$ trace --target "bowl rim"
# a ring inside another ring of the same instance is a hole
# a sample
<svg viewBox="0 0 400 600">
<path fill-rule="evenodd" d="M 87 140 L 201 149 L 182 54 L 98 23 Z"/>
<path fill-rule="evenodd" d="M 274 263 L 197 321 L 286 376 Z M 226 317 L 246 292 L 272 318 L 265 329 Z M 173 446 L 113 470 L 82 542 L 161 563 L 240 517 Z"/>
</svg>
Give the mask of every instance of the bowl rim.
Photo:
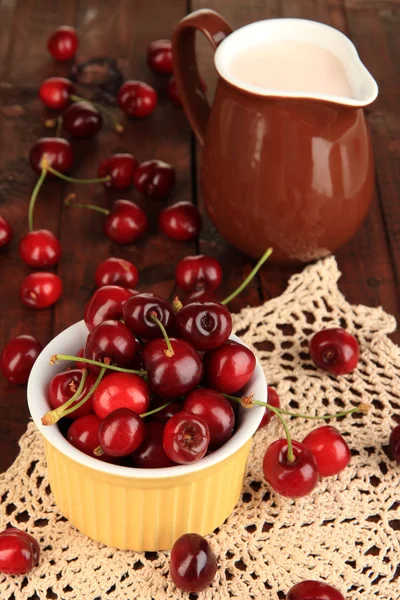
<svg viewBox="0 0 400 600">
<path fill-rule="evenodd" d="M 83 345 L 88 333 L 86 326 L 83 319 L 64 330 L 50 341 L 44 348 L 36 360 L 30 374 L 27 389 L 27 397 L 29 410 L 32 418 L 39 431 L 50 444 L 67 457 L 81 465 L 101 473 L 131 479 L 168 479 L 188 475 L 204 470 L 220 463 L 227 459 L 240 449 L 252 436 L 256 432 L 264 414 L 264 407 L 255 405 L 251 410 L 240 408 L 241 423 L 232 437 L 220 448 L 194 464 L 176 466 L 165 468 L 146 469 L 116 465 L 98 460 L 87 455 L 69 443 L 56 425 L 48 426 L 42 426 L 41 417 L 50 408 L 46 395 L 46 390 L 52 376 L 66 368 L 67 363 L 59 364 L 52 367 L 50 363 L 51 356 L 61 351 L 66 353 L 77 352 L 76 348 Z M 256 393 L 258 398 L 262 397 L 267 401 L 267 384 L 263 370 L 256 358 L 256 368 L 250 381 L 245 388 L 244 393 Z M 237 336 L 231 334 L 230 339 L 245 345 Z M 68 339 L 69 350 L 64 349 Z"/>
</svg>

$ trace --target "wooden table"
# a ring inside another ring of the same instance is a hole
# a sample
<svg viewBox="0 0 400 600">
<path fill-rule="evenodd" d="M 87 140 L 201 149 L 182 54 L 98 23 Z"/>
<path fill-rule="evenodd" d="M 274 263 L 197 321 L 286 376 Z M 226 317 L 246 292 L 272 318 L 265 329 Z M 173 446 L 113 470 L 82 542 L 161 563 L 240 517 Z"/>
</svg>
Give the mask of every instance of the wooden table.
<svg viewBox="0 0 400 600">
<path fill-rule="evenodd" d="M 157 232 L 157 217 L 162 205 L 154 201 L 143 200 L 135 190 L 123 195 L 146 208 L 150 218 L 150 231 L 139 244 L 129 247 L 114 246 L 103 236 L 101 215 L 63 206 L 63 199 L 74 189 L 81 199 L 106 206 L 119 196 L 105 191 L 101 185 L 74 186 L 58 181 L 45 183 L 36 206 L 35 224 L 58 233 L 63 246 L 63 258 L 56 270 L 63 280 L 64 295 L 57 305 L 47 310 L 34 311 L 24 307 L 19 300 L 19 285 L 29 270 L 18 257 L 18 240 L 27 229 L 27 208 L 35 177 L 28 163 L 29 150 L 35 139 L 48 134 L 42 125 L 45 113 L 37 95 L 39 85 L 46 77 L 68 75 L 70 66 L 55 64 L 46 51 L 46 39 L 52 30 L 63 23 L 76 27 L 80 37 L 79 63 L 98 57 L 111 57 L 125 78 L 145 80 L 158 89 L 160 101 L 156 111 L 148 120 L 127 121 L 124 135 L 117 135 L 109 125 L 92 141 L 74 142 L 75 162 L 74 175 L 82 177 L 95 177 L 100 159 L 117 151 L 131 152 L 140 160 L 159 158 L 173 164 L 177 171 L 177 187 L 170 201 L 193 200 L 204 212 L 197 178 L 200 156 L 183 111 L 171 105 L 165 94 L 166 80 L 151 73 L 146 65 L 145 50 L 150 41 L 171 36 L 172 26 L 188 12 L 205 7 L 216 9 L 236 28 L 253 21 L 275 17 L 303 17 L 330 24 L 346 33 L 355 43 L 363 60 L 380 85 L 379 99 L 367 111 L 372 133 L 376 159 L 376 196 L 367 219 L 360 231 L 336 256 L 343 275 L 339 286 L 351 302 L 383 307 L 387 311 L 399 317 L 400 217 L 400 116 L 400 81 L 397 74 L 400 57 L 400 0 L 246 0 L 91 0 L 11 0 L 0 4 L 0 213 L 10 221 L 15 231 L 15 240 L 8 249 L 0 252 L 0 349 L 11 336 L 30 332 L 45 344 L 64 328 L 82 318 L 84 307 L 94 288 L 94 271 L 97 264 L 108 256 L 124 257 L 134 262 L 140 270 L 139 288 L 170 297 L 174 292 L 174 268 L 182 256 L 202 252 L 216 257 L 223 265 L 225 277 L 221 294 L 234 289 L 252 267 L 251 261 L 230 247 L 217 233 L 206 217 L 200 239 L 192 243 L 173 243 Z M 25 430 L 28 419 L 25 386 L 15 387 L 0 379 L 0 473 L 9 466 L 18 452 L 18 439 Z M 253 283 L 231 306 L 236 311 L 247 305 L 256 305 L 282 292 L 293 270 L 281 269 L 267 264 Z M 200 67 L 211 96 L 216 79 L 211 50 L 204 40 L 199 40 Z M 99 97 L 98 87 L 89 84 L 82 93 L 92 98 Z M 88 80 L 94 82 L 101 73 L 90 70 Z M 112 103 L 112 96 L 100 93 L 100 101 Z M 392 338 L 400 342 L 398 331 Z"/>
</svg>

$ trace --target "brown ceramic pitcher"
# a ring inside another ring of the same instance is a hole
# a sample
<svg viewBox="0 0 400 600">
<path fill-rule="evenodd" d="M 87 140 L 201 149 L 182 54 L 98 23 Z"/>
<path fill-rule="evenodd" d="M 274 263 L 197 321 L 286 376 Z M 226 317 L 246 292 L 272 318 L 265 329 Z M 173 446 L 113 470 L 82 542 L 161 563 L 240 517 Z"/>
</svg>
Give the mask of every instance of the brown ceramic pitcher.
<svg viewBox="0 0 400 600">
<path fill-rule="evenodd" d="M 176 27 L 173 37 L 174 68 L 180 94 L 185 111 L 198 140 L 203 147 L 201 182 L 207 212 L 220 233 L 236 247 L 253 258 L 259 258 L 268 246 L 274 247 L 274 261 L 282 263 L 308 262 L 327 255 L 345 242 L 356 232 L 366 215 L 372 198 L 374 181 L 372 152 L 368 127 L 362 109 L 376 98 L 378 91 L 377 84 L 361 62 L 354 46 L 348 38 L 336 29 L 320 23 L 299 19 L 274 19 L 253 23 L 234 32 L 221 16 L 210 10 L 201 10 L 187 16 Z M 230 73 L 230 63 L 237 53 L 269 39 L 312 42 L 332 52 L 343 64 L 352 92 L 349 97 L 301 92 L 294 90 L 276 92 L 241 81 Z M 216 50 L 215 63 L 219 78 L 213 104 L 210 108 L 200 83 L 195 54 L 195 31 L 200 29 Z"/>
</svg>

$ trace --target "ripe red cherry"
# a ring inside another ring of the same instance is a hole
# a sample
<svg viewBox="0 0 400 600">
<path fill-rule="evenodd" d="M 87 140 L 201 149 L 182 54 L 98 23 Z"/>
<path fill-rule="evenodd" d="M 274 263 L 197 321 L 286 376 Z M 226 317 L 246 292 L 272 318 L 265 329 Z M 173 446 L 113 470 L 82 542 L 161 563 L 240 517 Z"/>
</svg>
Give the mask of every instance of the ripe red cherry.
<svg viewBox="0 0 400 600">
<path fill-rule="evenodd" d="M 176 281 L 179 287 L 186 292 L 191 292 L 199 289 L 208 291 L 216 289 L 220 284 L 222 280 L 222 269 L 220 263 L 214 258 L 204 255 L 199 255 L 195 256 L 188 256 L 184 258 L 178 263 L 175 274 Z"/>
<path fill-rule="evenodd" d="M 302 442 L 312 453 L 317 463 L 319 473 L 321 477 L 333 476 L 337 474 L 345 468 L 349 464 L 351 456 L 350 450 L 346 442 L 340 433 L 335 427 L 329 426 L 321 426 L 308 434 Z"/>
<path fill-rule="evenodd" d="M 287 457 L 288 448 L 286 439 L 278 439 L 267 448 L 263 461 L 263 470 L 265 479 L 278 494 L 292 498 L 302 497 L 310 493 L 318 483 L 319 477 L 317 463 L 311 451 L 303 444 L 292 440 L 293 452 L 295 458 L 294 462 L 290 463 Z"/>
<path fill-rule="evenodd" d="M 171 77 L 167 85 L 167 94 L 172 103 L 176 106 L 181 107 L 182 103 L 177 85 L 177 83 L 174 77 Z M 206 86 L 205 82 L 201 79 L 201 86 L 204 92 L 206 90 Z"/>
<path fill-rule="evenodd" d="M 16 528 L 10 527 L 12 528 L 8 528 L 0 533 L 0 537 L 4 535 L 8 536 L 12 535 L 26 539 L 32 545 L 33 555 L 33 563 L 35 567 L 38 564 L 40 559 L 40 545 L 34 537 L 28 533 L 20 530 Z"/>
<path fill-rule="evenodd" d="M 102 420 L 96 415 L 90 414 L 78 418 L 72 422 L 67 432 L 67 439 L 76 448 L 88 455 L 106 462 L 113 462 L 107 455 L 95 456 L 94 451 L 99 445 L 98 433 Z"/>
<path fill-rule="evenodd" d="M 157 73 L 170 74 L 173 72 L 172 55 L 172 44 L 170 40 L 162 39 L 150 43 L 147 49 L 147 61 L 150 68 Z"/>
<path fill-rule="evenodd" d="M 144 413 L 148 410 L 150 402 L 150 390 L 145 380 L 135 374 L 112 372 L 100 382 L 93 394 L 93 407 L 96 414 L 102 419 L 118 409 L 125 408 L 140 415 Z"/>
<path fill-rule="evenodd" d="M 120 107 L 128 116 L 140 118 L 149 116 L 156 108 L 158 100 L 156 90 L 144 82 L 131 80 L 125 82 L 120 89 L 117 96 L 117 100 Z"/>
<path fill-rule="evenodd" d="M 115 285 L 126 288 L 134 288 L 138 282 L 139 274 L 136 266 L 132 263 L 121 258 L 110 257 L 98 265 L 95 272 L 95 282 L 97 287 Z"/>
<path fill-rule="evenodd" d="M 134 174 L 137 168 L 137 159 L 131 154 L 126 153 L 122 154 L 115 154 L 103 160 L 100 164 L 98 171 L 98 176 L 103 177 L 110 175 L 111 179 L 103 184 L 107 187 L 120 190 L 125 190 L 133 184 Z"/>
<path fill-rule="evenodd" d="M 173 351 L 172 357 L 168 351 L 165 339 L 159 338 L 150 341 L 146 346 L 143 352 L 143 357 L 145 366 L 148 373 L 148 379 L 150 387 L 154 393 L 163 398 L 167 399 L 173 399 L 184 395 L 199 384 L 203 374 L 203 366 L 196 350 L 183 340 L 179 339 L 171 338 L 170 341 Z"/>
<path fill-rule="evenodd" d="M 34 267 L 45 267 L 58 264 L 62 251 L 60 241 L 55 237 L 53 233 L 45 229 L 30 231 L 24 235 L 19 244 L 19 252 L 22 260 L 28 265 Z"/>
<path fill-rule="evenodd" d="M 206 421 L 202 418 L 194 414 L 182 411 L 173 416 L 165 425 L 163 437 L 163 444 L 164 450 L 168 457 L 174 462 L 180 464 L 190 464 L 198 461 L 205 456 L 209 446 L 210 438 L 210 432 Z"/>
<path fill-rule="evenodd" d="M 66 173 L 71 169 L 73 162 L 73 155 L 71 145 L 66 139 L 60 138 L 51 138 L 45 137 L 37 140 L 33 145 L 30 152 L 30 163 L 33 169 L 39 174 L 40 174 L 42 170 L 40 164 L 44 154 L 46 154 L 49 165 L 61 173 Z M 47 173 L 47 177 L 54 177 L 51 173 Z"/>
<path fill-rule="evenodd" d="M 29 375 L 34 363 L 42 350 L 42 346 L 38 340 L 32 336 L 28 335 L 19 335 L 9 340 L 4 347 L 1 355 L 0 364 L 1 370 L 4 376 L 10 383 L 19 384 L 24 384 L 28 382 Z"/>
<path fill-rule="evenodd" d="M 352 372 L 357 366 L 359 359 L 359 345 L 355 337 L 345 330 L 340 328 L 331 328 L 320 331 L 312 336 L 309 345 L 311 357 L 317 367 L 321 368 L 334 375 L 343 375 Z"/>
<path fill-rule="evenodd" d="M 168 406 L 152 415 L 151 416 L 152 421 L 156 421 L 164 424 L 174 415 L 182 410 L 182 404 L 178 401 L 171 401 Z M 152 398 L 149 410 L 152 410 L 161 406 L 166 403 L 165 399 L 155 396 L 157 397 Z"/>
<path fill-rule="evenodd" d="M 123 310 L 123 319 L 128 328 L 137 336 L 146 339 L 162 338 L 162 333 L 157 323 L 152 319 L 152 315 L 155 313 L 158 319 L 166 329 L 168 333 L 172 333 L 175 325 L 175 314 L 169 303 L 162 298 L 154 294 L 148 293 L 140 293 L 130 298 L 124 305 Z"/>
<path fill-rule="evenodd" d="M 145 425 L 142 419 L 134 412 L 125 408 L 121 408 L 109 414 L 101 423 L 98 436 L 101 448 L 108 456 L 122 457 L 132 453 L 139 447 L 145 438 Z"/>
<path fill-rule="evenodd" d="M 171 551 L 170 566 L 170 575 L 177 588 L 181 589 L 185 592 L 200 592 L 207 588 L 213 580 L 217 571 L 217 561 L 215 556 L 206 539 L 195 533 L 188 533 L 181 536 L 175 543 Z"/>
<path fill-rule="evenodd" d="M 7 220 L 1 216 L 0 217 L 0 248 L 1 248 L 7 245 L 12 241 L 13 237 L 13 232 L 11 227 Z"/>
<path fill-rule="evenodd" d="M 208 350 L 216 348 L 224 344 L 228 339 L 232 332 L 232 318 L 228 309 L 222 304 L 214 302 L 195 302 L 185 305 L 179 312 L 176 319 L 176 323 L 179 336 L 183 338 L 198 350 Z"/>
<path fill-rule="evenodd" d="M 78 388 L 82 378 L 82 369 L 78 368 L 57 373 L 50 382 L 48 389 L 48 398 L 52 409 L 56 409 L 69 400 L 74 395 Z M 93 414 L 93 397 L 90 397 L 83 405 L 68 416 L 74 419 L 89 414 Z M 90 391 L 94 384 L 96 379 L 93 374 L 88 373 L 81 393 L 77 400 L 70 406 L 73 407 Z"/>
<path fill-rule="evenodd" d="M 229 394 L 236 392 L 245 386 L 250 380 L 253 374 L 256 364 L 256 360 L 252 351 L 241 344 L 230 340 L 218 348 L 205 353 L 203 362 L 208 386 L 222 393 Z"/>
<path fill-rule="evenodd" d="M 279 409 L 280 405 L 280 400 L 278 395 L 274 388 L 268 386 L 268 396 L 267 403 Z M 267 406 L 266 408 L 263 417 L 258 428 L 259 430 L 269 424 L 272 419 L 275 415 Z"/>
<path fill-rule="evenodd" d="M 100 323 L 107 320 L 118 320 L 122 318 L 122 309 L 124 304 L 132 295 L 132 291 L 119 286 L 104 286 L 96 290 L 85 307 L 84 316 L 84 320 L 87 327 L 90 331 Z"/>
<path fill-rule="evenodd" d="M 71 95 L 75 93 L 75 89 L 71 81 L 62 77 L 52 77 L 44 80 L 39 89 L 39 96 L 44 105 L 51 109 L 60 111 L 65 109 L 69 104 Z"/>
<path fill-rule="evenodd" d="M 175 184 L 175 172 L 172 166 L 169 164 L 159 160 L 153 159 L 154 160 L 145 161 L 140 164 L 135 172 L 134 179 L 135 186 L 139 192 L 151 198 L 159 200 L 164 198 L 170 194 Z"/>
<path fill-rule="evenodd" d="M 104 222 L 104 231 L 108 238 L 115 243 L 124 245 L 133 243 L 148 229 L 148 218 L 142 209 L 134 203 L 127 200 L 120 199 L 114 202 L 110 213 L 106 218 Z"/>
<path fill-rule="evenodd" d="M 161 231 L 169 238 L 176 241 L 187 241 L 196 238 L 200 232 L 202 221 L 200 213 L 198 209 L 193 203 L 185 201 L 181 201 L 162 210 L 159 216 L 159 226 Z"/>
<path fill-rule="evenodd" d="M 79 41 L 76 32 L 72 27 L 66 26 L 60 26 L 54 30 L 48 39 L 47 44 L 48 50 L 55 60 L 62 62 L 73 58 L 77 50 Z"/>
<path fill-rule="evenodd" d="M 390 435 L 389 442 L 390 447 L 392 455 L 394 460 L 400 464 L 400 425 L 397 425 L 392 431 Z"/>
<path fill-rule="evenodd" d="M 40 549 L 38 553 L 38 546 L 37 542 L 33 543 L 29 538 L 33 537 L 13 529 L 10 533 L 6 530 L 0 534 L 0 572 L 10 575 L 20 575 L 25 574 L 32 570 L 37 564 L 39 559 Z"/>
<path fill-rule="evenodd" d="M 110 364 L 114 366 L 127 367 L 131 362 L 136 352 L 137 344 L 135 337 L 121 321 L 108 320 L 102 322 L 93 329 L 92 329 L 87 338 L 85 348 L 85 358 L 96 361 Z M 101 368 L 99 366 L 89 365 L 90 370 L 98 374 Z"/>
<path fill-rule="evenodd" d="M 227 442 L 232 436 L 235 423 L 235 416 L 232 408 L 228 400 L 219 393 L 213 390 L 204 388 L 200 388 L 194 390 L 187 395 L 183 405 L 183 409 L 204 419 L 208 426 L 210 434 L 210 449 L 215 450 Z"/>
<path fill-rule="evenodd" d="M 326 583 L 312 580 L 306 580 L 295 585 L 290 589 L 286 596 L 286 600 L 345 600 L 344 596 L 336 589 Z"/>
<path fill-rule="evenodd" d="M 132 466 L 139 468 L 164 468 L 174 466 L 175 463 L 169 459 L 164 450 L 163 445 L 164 422 L 153 422 L 146 422 L 146 437 L 140 446 L 131 456 Z"/>
<path fill-rule="evenodd" d="M 55 304 L 59 299 L 62 293 L 62 284 L 61 280 L 56 274 L 49 272 L 36 272 L 28 275 L 23 281 L 20 288 L 20 296 L 23 303 L 30 308 L 43 309 Z"/>
<path fill-rule="evenodd" d="M 103 119 L 101 113 L 91 104 L 87 102 L 81 101 L 73 104 L 66 110 L 63 116 L 63 129 L 74 138 L 83 139 L 88 139 L 94 136 L 101 128 L 103 123 Z"/>
</svg>

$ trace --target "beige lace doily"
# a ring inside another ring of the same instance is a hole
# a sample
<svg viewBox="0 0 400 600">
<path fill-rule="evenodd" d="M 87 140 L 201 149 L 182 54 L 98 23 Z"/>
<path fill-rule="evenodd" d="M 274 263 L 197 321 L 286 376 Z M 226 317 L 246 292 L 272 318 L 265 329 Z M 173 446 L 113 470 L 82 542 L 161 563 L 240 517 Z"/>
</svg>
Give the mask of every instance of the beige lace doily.
<svg viewBox="0 0 400 600">
<path fill-rule="evenodd" d="M 307 578 L 327 580 L 343 592 L 348 600 L 396 600 L 400 594 L 400 504 L 399 489 L 400 467 L 388 458 L 386 445 L 396 414 L 400 415 L 400 352 L 385 335 L 395 329 L 395 320 L 381 309 L 349 305 L 336 287 L 339 274 L 334 258 L 327 258 L 292 278 L 285 293 L 260 307 L 245 309 L 235 317 L 235 329 L 255 350 L 264 367 L 268 383 L 276 386 L 283 404 L 312 414 L 338 411 L 361 401 L 372 403 L 370 415 L 347 417 L 338 424 L 352 450 L 351 465 L 337 477 L 323 479 L 310 496 L 295 501 L 277 496 L 263 480 L 261 462 L 265 446 L 283 434 L 277 422 L 256 434 L 241 501 L 224 525 L 209 537 L 220 567 L 211 587 L 200 595 L 201 599 L 243 599 L 283 600 L 287 591 L 294 583 Z M 12 467 L 0 477 L 0 527 L 15 526 L 35 535 L 43 549 L 39 566 L 26 577 L 0 577 L 1 600 L 55 599 L 66 600 L 175 600 L 189 596 L 176 589 L 169 577 L 169 553 L 137 553 L 112 549 L 91 541 L 76 530 L 57 512 L 46 477 L 46 468 L 41 438 L 31 423 L 20 442 L 21 452 Z M 354 374 L 336 379 L 314 368 L 307 353 L 307 340 L 314 331 L 331 325 L 342 326 L 355 333 L 361 345 L 361 360 Z M 297 419 L 289 422 L 294 438 L 301 441 L 316 423 Z"/>
</svg>

